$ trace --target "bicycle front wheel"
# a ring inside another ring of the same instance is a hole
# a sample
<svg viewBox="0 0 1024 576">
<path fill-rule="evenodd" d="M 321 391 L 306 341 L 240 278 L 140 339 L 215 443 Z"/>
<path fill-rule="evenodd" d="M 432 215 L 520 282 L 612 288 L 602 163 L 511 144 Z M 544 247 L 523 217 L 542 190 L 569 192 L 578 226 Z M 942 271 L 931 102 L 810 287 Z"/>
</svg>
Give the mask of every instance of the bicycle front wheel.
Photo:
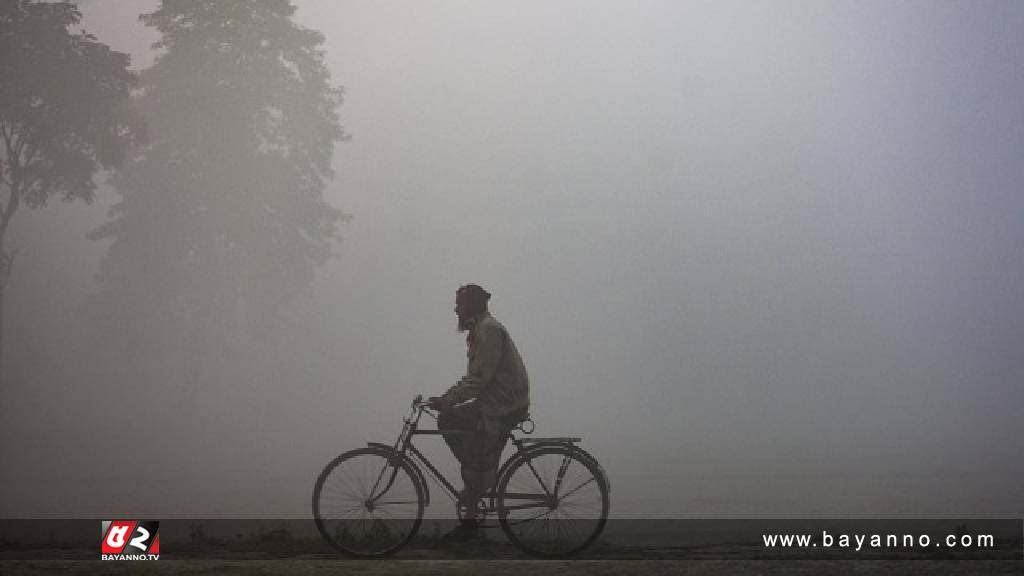
<svg viewBox="0 0 1024 576">
<path fill-rule="evenodd" d="M 609 489 L 607 480 L 601 468 L 589 454 L 571 445 L 549 445 L 535 448 L 520 454 L 508 467 L 498 484 L 497 503 L 499 522 L 508 538 L 517 546 L 531 555 L 552 558 L 572 556 L 582 551 L 595 541 L 605 526 L 609 509 Z"/>
<path fill-rule="evenodd" d="M 424 487 L 408 461 L 388 448 L 368 447 L 344 453 L 328 464 L 317 479 L 313 495 L 313 511 L 316 524 L 322 536 L 335 548 L 347 554 L 358 557 L 381 557 L 393 554 L 409 542 L 419 529 L 425 504 Z"/>
</svg>

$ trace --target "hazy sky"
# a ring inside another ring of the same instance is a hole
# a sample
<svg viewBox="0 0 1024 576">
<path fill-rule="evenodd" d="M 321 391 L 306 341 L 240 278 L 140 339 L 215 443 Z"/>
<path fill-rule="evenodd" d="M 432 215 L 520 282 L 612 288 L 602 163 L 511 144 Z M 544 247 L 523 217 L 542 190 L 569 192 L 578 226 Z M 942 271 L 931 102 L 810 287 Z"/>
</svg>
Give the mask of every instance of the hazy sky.
<svg viewBox="0 0 1024 576">
<path fill-rule="evenodd" d="M 1024 449 L 1024 66 L 1024 4 L 1017 2 L 879 2 L 311 1 L 298 1 L 298 21 L 323 33 L 329 70 L 347 92 L 340 118 L 353 139 L 337 149 L 331 201 L 355 217 L 342 229 L 343 242 L 309 297 L 295 307 L 291 335 L 310 344 L 294 380 L 244 390 L 208 390 L 208 402 L 263 417 L 250 446 L 208 447 L 210 462 L 237 457 L 265 465 L 212 464 L 225 478 L 244 477 L 272 488 L 273 497 L 250 486 L 219 498 L 196 477 L 163 502 L 186 501 L 190 490 L 207 491 L 199 509 L 227 515 L 303 515 L 318 466 L 342 450 L 394 436 L 411 395 L 441 392 L 461 375 L 465 356 L 451 307 L 455 287 L 473 281 L 492 291 L 492 311 L 509 329 L 529 367 L 538 434 L 579 434 L 612 476 L 614 511 L 621 516 L 1023 515 L 1024 499 L 1019 490 Z M 10 357 L 29 361 L 50 346 L 89 290 L 103 247 L 81 240 L 112 200 L 109 194 L 94 206 L 53 206 L 16 223 L 22 255 L 10 291 Z M 89 419 L 71 388 L 43 381 L 10 383 L 5 433 L 34 438 L 31 448 L 6 448 L 21 468 L 44 470 L 38 455 L 56 449 L 81 476 L 100 458 L 77 459 L 48 423 L 61 417 L 71 429 L 87 430 Z M 144 68 L 155 35 L 136 19 L 156 2 L 82 1 L 85 27 Z M 1 502 L 7 514 L 96 513 L 110 500 L 79 498 L 52 505 L 10 496 Z M 29 494 L 6 475 L 10 494 Z"/>
</svg>

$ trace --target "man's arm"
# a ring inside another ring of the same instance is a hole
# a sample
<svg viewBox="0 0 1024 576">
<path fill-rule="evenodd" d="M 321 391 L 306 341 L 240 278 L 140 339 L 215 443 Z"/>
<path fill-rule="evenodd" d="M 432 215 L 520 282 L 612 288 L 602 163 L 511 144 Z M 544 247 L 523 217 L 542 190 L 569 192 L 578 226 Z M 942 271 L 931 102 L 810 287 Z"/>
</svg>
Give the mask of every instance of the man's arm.
<svg viewBox="0 0 1024 576">
<path fill-rule="evenodd" d="M 454 404 L 477 398 L 484 387 L 490 384 L 498 368 L 504 349 L 504 335 L 501 327 L 492 323 L 480 325 L 474 332 L 475 339 L 473 351 L 469 359 L 467 373 L 462 379 L 445 393 L 444 397 L 449 403 Z"/>
</svg>

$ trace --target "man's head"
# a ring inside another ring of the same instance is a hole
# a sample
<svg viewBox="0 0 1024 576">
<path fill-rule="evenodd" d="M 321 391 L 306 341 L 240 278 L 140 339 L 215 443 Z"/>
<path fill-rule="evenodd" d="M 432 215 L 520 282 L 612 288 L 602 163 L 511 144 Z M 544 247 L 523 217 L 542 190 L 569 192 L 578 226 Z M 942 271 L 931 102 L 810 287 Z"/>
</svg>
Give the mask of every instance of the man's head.
<svg viewBox="0 0 1024 576">
<path fill-rule="evenodd" d="M 464 331 L 470 328 L 472 319 L 487 311 L 487 303 L 491 295 L 478 285 L 474 284 L 467 284 L 459 288 L 456 293 L 455 312 L 458 318 L 458 327 L 459 331 Z"/>
</svg>

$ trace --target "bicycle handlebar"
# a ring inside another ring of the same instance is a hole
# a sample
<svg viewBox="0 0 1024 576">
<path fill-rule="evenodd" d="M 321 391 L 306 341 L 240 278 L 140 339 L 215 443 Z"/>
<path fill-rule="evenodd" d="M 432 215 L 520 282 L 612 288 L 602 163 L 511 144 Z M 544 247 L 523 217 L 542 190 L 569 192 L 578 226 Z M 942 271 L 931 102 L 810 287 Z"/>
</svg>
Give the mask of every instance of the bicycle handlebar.
<svg viewBox="0 0 1024 576">
<path fill-rule="evenodd" d="M 431 406 L 429 399 L 424 399 L 422 394 L 417 394 L 412 401 L 411 406 L 414 412 L 418 410 L 429 409 L 425 411 L 430 414 L 434 413 L 430 410 Z M 535 425 L 532 419 L 527 416 L 526 419 L 516 423 L 513 429 L 517 429 L 526 434 L 532 434 L 535 429 Z"/>
<path fill-rule="evenodd" d="M 414 410 L 426 407 L 429 408 L 430 406 L 430 401 L 424 398 L 422 394 L 417 394 L 414 398 L 411 405 Z"/>
</svg>

